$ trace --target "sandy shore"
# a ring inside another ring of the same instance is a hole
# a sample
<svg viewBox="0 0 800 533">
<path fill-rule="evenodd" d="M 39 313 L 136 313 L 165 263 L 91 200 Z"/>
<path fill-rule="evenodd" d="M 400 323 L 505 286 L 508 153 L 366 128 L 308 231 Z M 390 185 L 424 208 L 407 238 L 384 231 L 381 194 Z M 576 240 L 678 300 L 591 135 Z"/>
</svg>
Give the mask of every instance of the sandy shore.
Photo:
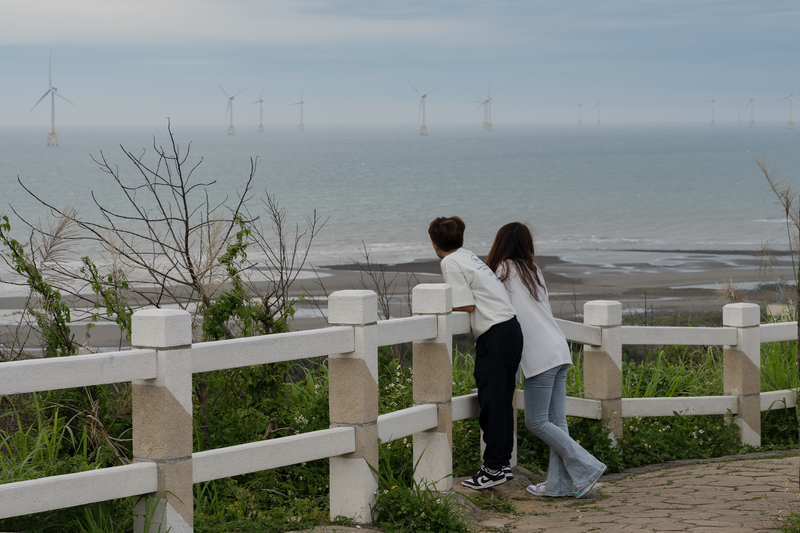
<svg viewBox="0 0 800 533">
<path fill-rule="evenodd" d="M 624 313 L 641 314 L 645 308 L 658 314 L 672 314 L 721 309 L 726 302 L 720 298 L 719 290 L 730 283 L 743 292 L 747 300 L 761 304 L 775 302 L 778 298 L 776 293 L 759 286 L 776 283 L 779 279 L 793 280 L 789 256 L 780 257 L 771 271 L 763 269 L 757 253 L 748 251 L 681 251 L 658 250 L 654 251 L 587 252 L 580 254 L 577 260 L 566 261 L 557 256 L 539 256 L 537 262 L 544 272 L 554 314 L 564 318 L 574 318 L 580 315 L 584 302 L 592 300 L 614 300 L 622 302 Z M 417 283 L 443 283 L 438 259 L 433 258 L 406 263 L 377 266 L 384 269 L 385 278 L 393 282 L 394 303 L 391 314 L 398 316 L 407 316 L 407 293 Z M 326 275 L 321 281 L 329 294 L 337 290 L 375 288 L 370 280 L 355 264 L 317 268 L 318 273 Z M 317 282 L 305 280 L 299 283 L 301 292 L 317 296 L 323 294 Z"/>
<path fill-rule="evenodd" d="M 730 282 L 743 291 L 746 299 L 759 304 L 772 303 L 778 300 L 775 290 L 765 290 L 761 285 L 774 283 L 780 278 L 793 279 L 789 257 L 783 256 L 772 271 L 763 271 L 755 254 L 745 251 L 636 251 L 585 251 L 570 255 L 569 261 L 556 256 L 541 256 L 536 259 L 544 273 L 554 314 L 560 318 L 580 320 L 584 302 L 592 300 L 614 300 L 622 302 L 624 314 L 640 317 L 646 310 L 657 315 L 674 315 L 721 309 L 725 302 L 719 297 L 718 290 Z M 307 268 L 292 287 L 292 296 L 310 295 L 307 303 L 300 304 L 292 329 L 309 329 L 327 326 L 322 314 L 327 306 L 326 295 L 339 290 L 375 288 L 373 280 L 355 264 Z M 443 283 L 438 259 L 432 258 L 397 264 L 376 265 L 376 272 L 383 275 L 383 284 L 391 295 L 390 302 L 391 316 L 398 317 L 410 315 L 408 296 L 417 283 Z M 95 347 L 116 347 L 119 343 L 119 333 L 112 327 L 94 329 L 90 343 Z M 12 311 L 24 306 L 25 298 L 17 296 L 0 297 L 0 314 L 10 318 Z M 81 328 L 73 328 L 79 337 Z"/>
</svg>

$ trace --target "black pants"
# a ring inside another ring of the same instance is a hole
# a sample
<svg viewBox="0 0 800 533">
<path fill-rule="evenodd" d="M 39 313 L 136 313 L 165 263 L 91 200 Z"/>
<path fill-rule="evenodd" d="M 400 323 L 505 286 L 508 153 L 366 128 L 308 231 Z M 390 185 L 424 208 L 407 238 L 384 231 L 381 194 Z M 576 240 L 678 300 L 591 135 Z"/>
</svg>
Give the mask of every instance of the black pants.
<svg viewBox="0 0 800 533">
<path fill-rule="evenodd" d="M 520 363 L 523 344 L 522 330 L 515 316 L 510 320 L 493 326 L 477 339 L 474 376 L 478 390 L 478 401 L 480 409 L 479 422 L 485 444 L 484 464 L 488 469 L 497 470 L 509 463 L 514 446 L 514 417 L 513 400 L 516 389 L 516 376 Z"/>
</svg>

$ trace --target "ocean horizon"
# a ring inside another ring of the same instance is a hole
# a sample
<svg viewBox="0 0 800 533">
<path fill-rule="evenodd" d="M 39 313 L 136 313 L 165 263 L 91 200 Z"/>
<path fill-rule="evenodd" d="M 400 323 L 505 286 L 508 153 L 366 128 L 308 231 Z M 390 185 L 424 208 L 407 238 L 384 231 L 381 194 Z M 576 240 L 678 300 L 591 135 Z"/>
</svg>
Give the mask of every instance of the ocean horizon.
<svg viewBox="0 0 800 533">
<path fill-rule="evenodd" d="M 225 126 L 171 126 L 183 153 L 191 144 L 188 165 L 202 161 L 193 178 L 198 182 L 216 182 L 209 190 L 213 197 L 234 200 L 249 175 L 251 158 L 258 159 L 254 191 L 258 196 L 275 195 L 287 212 L 287 223 L 301 225 L 315 211 L 328 222 L 315 240 L 309 259 L 314 265 L 342 264 L 358 258 L 365 245 L 374 261 L 395 263 L 433 257 L 427 233 L 428 222 L 438 216 L 461 215 L 467 225 L 465 246 L 480 254 L 487 253 L 498 227 L 513 220 L 529 223 L 534 229 L 538 254 L 606 264 L 611 256 L 653 250 L 758 250 L 764 243 L 786 250 L 786 228 L 782 212 L 753 158 L 761 157 L 780 168 L 783 179 L 800 179 L 800 137 L 781 123 L 760 123 L 749 129 L 745 123 L 691 124 L 604 124 L 598 127 L 588 121 L 582 126 L 563 124 L 495 124 L 495 132 L 483 132 L 479 124 L 429 125 L 429 136 L 420 136 L 415 125 L 358 126 L 306 125 L 305 132 L 286 126 L 266 126 L 263 134 L 253 125 L 237 125 L 235 136 L 227 136 Z M 136 180 L 135 170 L 119 147 L 153 162 L 153 143 L 168 146 L 167 124 L 160 126 L 108 127 L 70 126 L 58 127 L 60 147 L 46 147 L 46 127 L 0 128 L 0 213 L 10 216 L 15 237 L 24 240 L 23 226 L 9 206 L 29 221 L 45 218 L 47 210 L 19 186 L 17 177 L 42 199 L 59 207 L 74 205 L 87 220 L 100 220 L 91 193 L 106 207 L 123 212 L 128 208 L 111 177 L 101 171 L 91 157 L 105 157 L 125 180 Z M 258 199 L 251 206 L 261 215 Z"/>
</svg>

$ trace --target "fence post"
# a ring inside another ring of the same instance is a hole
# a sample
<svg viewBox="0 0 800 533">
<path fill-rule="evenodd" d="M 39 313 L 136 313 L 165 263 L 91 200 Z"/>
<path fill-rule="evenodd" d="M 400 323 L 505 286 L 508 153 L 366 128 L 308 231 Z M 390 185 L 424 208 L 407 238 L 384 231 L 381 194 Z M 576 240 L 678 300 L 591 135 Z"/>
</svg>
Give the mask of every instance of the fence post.
<svg viewBox="0 0 800 533">
<path fill-rule="evenodd" d="M 134 509 L 134 532 L 147 533 L 169 530 L 173 533 L 193 532 L 192 407 L 192 376 L 191 355 L 192 327 L 190 313 L 178 310 L 151 309 L 135 312 L 132 318 L 132 347 L 154 349 L 157 353 L 157 375 L 155 379 L 132 381 L 133 406 L 132 411 L 134 461 L 156 463 L 158 468 L 158 492 L 142 498 Z M 148 532 L 144 529 L 147 521 L 151 524 Z"/>
<path fill-rule="evenodd" d="M 333 293 L 329 297 L 328 320 L 330 326 L 353 326 L 356 346 L 353 352 L 329 355 L 329 403 L 331 427 L 353 427 L 355 431 L 356 450 L 352 453 L 330 458 L 330 517 L 345 516 L 361 523 L 372 523 L 371 509 L 374 504 L 378 483 L 377 477 L 369 467 L 378 468 L 378 428 L 377 424 L 379 396 L 378 383 L 377 336 L 377 296 L 374 292 L 365 290 L 346 290 Z"/>
<path fill-rule="evenodd" d="M 584 345 L 584 397 L 600 400 L 602 423 L 612 431 L 610 437 L 614 442 L 622 436 L 622 356 L 621 333 L 622 313 L 620 301 L 591 301 L 584 304 L 584 323 L 588 325 L 599 326 L 601 330 L 601 346 Z"/>
<path fill-rule="evenodd" d="M 415 472 L 415 480 L 419 482 L 424 481 L 433 484 L 438 491 L 448 491 L 452 489 L 452 335 L 449 318 L 452 312 L 452 288 L 446 284 L 419 284 L 412 291 L 412 312 L 413 316 L 432 315 L 437 318 L 437 338 L 413 342 L 413 393 L 414 405 L 435 404 L 438 410 L 438 426 L 430 430 L 413 434 L 413 461 L 417 468 Z"/>
<path fill-rule="evenodd" d="M 723 346 L 724 377 L 723 382 L 725 396 L 737 396 L 738 413 L 736 419 L 742 443 L 757 446 L 761 446 L 761 421 L 760 398 L 761 381 L 760 372 L 761 359 L 760 350 L 760 309 L 757 304 L 745 303 L 736 303 L 723 306 L 723 326 L 737 328 L 737 344 Z"/>
</svg>

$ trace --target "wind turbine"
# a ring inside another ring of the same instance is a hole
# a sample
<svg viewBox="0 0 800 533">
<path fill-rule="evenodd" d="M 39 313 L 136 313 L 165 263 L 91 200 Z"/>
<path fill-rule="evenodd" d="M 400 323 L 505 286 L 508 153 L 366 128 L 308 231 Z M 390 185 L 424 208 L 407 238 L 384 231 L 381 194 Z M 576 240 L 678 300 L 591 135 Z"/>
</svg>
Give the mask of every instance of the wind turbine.
<svg viewBox="0 0 800 533">
<path fill-rule="evenodd" d="M 427 128 L 425 122 L 425 103 L 427 95 L 436 90 L 441 87 L 440 86 L 433 89 L 423 94 L 419 92 L 413 84 L 409 80 L 409 84 L 411 85 L 421 98 L 420 105 L 420 112 L 422 116 L 422 125 L 420 131 L 420 135 L 428 135 Z"/>
<path fill-rule="evenodd" d="M 738 103 L 730 109 L 738 109 L 737 114 L 737 124 L 740 123 L 741 123 L 741 117 L 740 119 L 741 111 L 741 104 L 740 102 L 736 102 Z"/>
<path fill-rule="evenodd" d="M 745 108 L 745 112 L 749 107 L 751 111 L 751 119 L 750 119 L 748 127 L 752 128 L 753 126 L 754 128 L 754 120 L 753 116 L 754 108 L 753 102 L 757 99 L 760 99 L 760 97 L 753 97 L 748 94 L 749 98 L 747 104 Z"/>
<path fill-rule="evenodd" d="M 49 88 L 40 99 L 32 108 L 29 112 L 29 115 L 43 99 L 49 94 L 51 97 L 51 130 L 47 138 L 47 146 L 58 146 L 58 138 L 55 130 L 54 107 L 54 97 L 57 96 L 63 99 L 72 105 L 76 105 L 70 101 L 59 93 L 56 87 L 52 86 L 51 66 L 52 62 L 52 52 L 50 56 L 48 74 Z"/>
<path fill-rule="evenodd" d="M 235 130 L 233 124 L 233 101 L 235 97 L 244 92 L 245 91 L 241 91 L 233 96 L 228 95 L 219 83 L 217 84 L 228 99 L 228 104 L 226 110 L 226 120 L 230 114 L 230 124 L 228 128 L 228 135 L 235 135 Z"/>
<path fill-rule="evenodd" d="M 793 83 L 792 85 L 789 94 L 774 103 L 777 103 L 783 100 L 789 99 L 790 105 L 790 112 L 789 121 L 786 129 L 794 129 L 794 126 L 792 118 L 792 109 L 794 101 L 793 94 L 792 95 L 793 89 Z"/>
<path fill-rule="evenodd" d="M 304 131 L 303 116 L 303 106 L 304 102 L 303 100 L 305 89 L 305 87 L 301 95 L 300 101 L 292 104 L 290 105 L 300 105 L 300 121 L 299 128 L 297 128 L 301 131 Z"/>
<path fill-rule="evenodd" d="M 715 127 L 715 117 L 714 119 L 715 111 L 715 98 L 710 99 L 712 100 L 704 100 L 704 101 L 712 103 L 712 116 L 710 125 Z"/>
<path fill-rule="evenodd" d="M 597 108 L 597 116 L 598 116 L 596 125 L 599 126 L 601 125 L 600 115 L 600 111 L 601 103 L 598 99 L 598 102 L 593 107 L 590 111 L 590 112 Z"/>
<path fill-rule="evenodd" d="M 579 120 L 578 125 L 582 125 L 582 112 L 583 98 L 579 103 L 575 103 L 576 106 L 577 104 L 579 111 Z"/>
<path fill-rule="evenodd" d="M 249 104 L 252 105 L 257 103 L 259 104 L 260 118 L 260 123 L 258 127 L 258 132 L 264 132 L 263 121 L 263 92 L 265 84 L 264 84 L 258 100 Z"/>
<path fill-rule="evenodd" d="M 474 101 L 480 105 L 476 109 L 476 111 L 482 107 L 484 107 L 484 120 L 482 126 L 486 131 L 491 132 L 493 131 L 493 128 L 491 120 L 491 107 L 493 104 L 493 99 L 490 92 L 490 84 L 487 90 L 487 95 L 485 99 L 481 96 L 477 96 L 478 100 Z"/>
</svg>

